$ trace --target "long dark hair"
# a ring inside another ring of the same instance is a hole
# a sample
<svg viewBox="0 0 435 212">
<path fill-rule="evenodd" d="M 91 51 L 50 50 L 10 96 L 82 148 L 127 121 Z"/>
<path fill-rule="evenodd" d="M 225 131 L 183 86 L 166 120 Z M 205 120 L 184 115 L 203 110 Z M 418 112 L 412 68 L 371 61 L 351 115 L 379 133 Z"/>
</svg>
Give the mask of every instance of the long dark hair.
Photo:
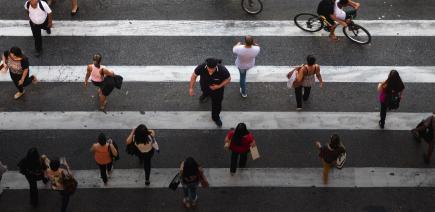
<svg viewBox="0 0 435 212">
<path fill-rule="evenodd" d="M 330 142 L 329 146 L 335 151 L 339 151 L 337 152 L 341 153 L 345 152 L 345 150 L 342 144 L 341 143 L 340 138 L 337 134 L 333 134 L 333 136 L 332 134 L 330 138 Z"/>
<path fill-rule="evenodd" d="M 184 162 L 183 167 L 182 177 L 188 177 L 197 175 L 199 170 L 198 171 L 199 166 L 197 162 L 191 157 L 187 157 Z"/>
<path fill-rule="evenodd" d="M 43 168 L 41 160 L 41 157 L 37 149 L 33 147 L 29 149 L 25 158 L 25 165 L 26 165 L 28 169 L 34 170 L 38 170 Z"/>
<path fill-rule="evenodd" d="M 151 134 L 147 127 L 143 124 L 141 124 L 135 129 L 134 138 L 134 142 L 137 143 L 148 143 L 150 142 L 149 135 Z"/>
<path fill-rule="evenodd" d="M 236 128 L 233 136 L 231 140 L 232 142 L 238 146 L 240 146 L 242 145 L 242 141 L 243 137 L 249 134 L 249 131 L 248 131 L 245 123 L 239 123 Z"/>
<path fill-rule="evenodd" d="M 23 58 L 24 56 L 21 49 L 18 47 L 14 46 L 10 48 L 9 52 L 12 53 L 17 57 Z"/>
<path fill-rule="evenodd" d="M 398 72 L 395 70 L 391 70 L 388 77 L 386 81 L 386 94 L 389 95 L 394 91 L 395 92 L 401 92 L 405 87 Z"/>
</svg>

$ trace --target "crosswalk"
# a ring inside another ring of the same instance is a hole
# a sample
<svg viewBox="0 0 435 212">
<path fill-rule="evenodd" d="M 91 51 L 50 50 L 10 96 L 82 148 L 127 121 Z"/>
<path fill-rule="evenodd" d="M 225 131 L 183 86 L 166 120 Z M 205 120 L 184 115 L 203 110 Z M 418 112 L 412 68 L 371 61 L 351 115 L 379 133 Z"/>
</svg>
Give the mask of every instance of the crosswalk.
<svg viewBox="0 0 435 212">
<path fill-rule="evenodd" d="M 55 19 L 52 35 L 44 35 L 44 55 L 39 59 L 30 55 L 31 71 L 41 82 L 26 89 L 26 94 L 19 100 L 13 100 L 14 88 L 7 73 L 0 73 L 0 158 L 12 170 L 5 174 L 0 184 L 6 189 L 0 201 L 0 207 L 12 211 L 29 211 L 31 206 L 19 205 L 13 199 L 27 199 L 27 182 L 14 166 L 30 146 L 34 146 L 49 156 L 66 156 L 79 182 L 78 194 L 71 199 L 70 211 L 100 211 L 90 208 L 113 192 L 120 194 L 107 211 L 122 211 L 130 205 L 141 204 L 137 194 L 156 201 L 141 208 L 152 211 L 176 211 L 181 198 L 181 194 L 171 192 L 167 187 L 181 161 L 188 156 L 194 156 L 204 167 L 212 188 L 200 190 L 200 201 L 204 202 L 203 210 L 220 209 L 234 210 L 228 196 L 239 205 L 244 202 L 244 195 L 252 195 L 252 202 L 241 211 L 315 211 L 316 201 L 310 209 L 298 206 L 302 197 L 309 199 L 322 198 L 309 193 L 316 193 L 353 202 L 362 199 L 381 198 L 393 191 L 399 198 L 388 201 L 372 201 L 390 211 L 431 211 L 412 204 L 404 205 L 400 200 L 412 192 L 414 202 L 435 192 L 434 165 L 424 165 L 421 155 L 426 151 L 425 143 L 418 145 L 412 139 L 409 130 L 435 110 L 434 20 L 413 18 L 406 20 L 385 20 L 367 16 L 357 22 L 372 32 L 373 40 L 371 45 L 362 47 L 354 45 L 342 38 L 337 44 L 327 41 L 326 32 L 308 34 L 295 27 L 292 20 L 269 16 L 256 20 L 252 17 L 226 18 L 213 13 L 191 20 L 184 18 L 149 18 L 144 14 L 117 20 L 95 19 L 96 14 L 86 15 L 84 5 L 78 20 Z M 210 118 L 210 102 L 199 104 L 197 97 L 188 97 L 188 82 L 195 66 L 210 56 L 222 58 L 231 73 L 232 83 L 226 88 L 222 115 L 223 127 L 217 128 Z M 105 113 L 97 112 L 97 95 L 93 87 L 83 88 L 86 67 L 95 51 L 103 54 L 103 64 L 125 78 L 123 88 L 112 93 Z M 229 174 L 230 154 L 223 149 L 223 140 L 228 129 L 235 127 L 240 122 L 245 122 L 256 138 L 261 158 L 255 161 L 249 159 L 247 168 L 239 170 L 235 177 Z M 294 67 L 304 62 L 305 54 L 313 54 L 317 57 L 325 83 L 324 88 L 314 87 L 309 101 L 303 103 L 304 110 L 297 113 L 294 92 L 286 88 L 286 73 Z M 161 154 L 154 154 L 150 188 L 145 187 L 143 170 L 135 158 L 126 154 L 124 142 L 131 129 L 142 123 L 157 131 Z M 230 48 L 246 34 L 252 34 L 262 49 L 257 61 L 257 66 L 248 72 L 248 99 L 240 98 L 238 85 L 239 77 Z M 379 110 L 376 87 L 379 82 L 385 80 L 391 69 L 398 70 L 406 87 L 399 111 L 389 112 L 384 131 L 378 128 Z M 104 132 L 118 143 L 122 159 L 115 164 L 115 171 L 106 187 L 102 183 L 89 148 L 100 132 Z M 332 133 L 339 133 L 348 150 L 348 160 L 343 170 L 331 170 L 329 185 L 323 185 L 321 179 L 322 166 L 313 141 L 326 142 Z M 34 46 L 27 20 L 4 18 L 0 13 L 0 48 L 6 49 L 13 45 L 21 46 L 27 54 Z M 357 203 L 352 206 L 337 202 L 342 208 L 333 211 L 364 211 L 365 205 Z M 173 9 L 179 4 L 170 0 L 154 2 Z M 264 200 L 281 207 L 263 208 Z M 404 210 L 397 210 L 395 204 L 401 204 Z M 43 211 L 54 210 L 46 206 L 41 206 Z M 49 190 L 45 185 L 39 184 L 40 189 Z M 383 2 L 371 2 L 378 6 Z M 171 7 L 164 3 L 175 3 Z"/>
</svg>

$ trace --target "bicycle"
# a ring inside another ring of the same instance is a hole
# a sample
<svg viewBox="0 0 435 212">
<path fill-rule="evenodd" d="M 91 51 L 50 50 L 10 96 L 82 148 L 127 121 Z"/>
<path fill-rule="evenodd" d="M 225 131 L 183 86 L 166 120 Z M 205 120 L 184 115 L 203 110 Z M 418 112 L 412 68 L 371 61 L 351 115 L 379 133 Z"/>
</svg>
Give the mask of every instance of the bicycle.
<svg viewBox="0 0 435 212">
<path fill-rule="evenodd" d="M 294 22 L 297 27 L 305 31 L 310 32 L 316 32 L 322 29 L 329 32 L 329 28 L 331 25 L 327 22 L 325 17 L 316 15 L 309 13 L 300 13 L 294 17 Z M 346 37 L 353 42 L 362 45 L 369 44 L 371 41 L 371 36 L 369 32 L 363 27 L 355 23 L 350 18 L 350 22 L 347 25 L 347 27 L 343 27 L 343 32 Z"/>
<path fill-rule="evenodd" d="M 262 0 L 241 0 L 241 5 L 243 10 L 249 14 L 254 15 L 259 14 L 263 9 L 263 5 L 261 1 Z"/>
</svg>

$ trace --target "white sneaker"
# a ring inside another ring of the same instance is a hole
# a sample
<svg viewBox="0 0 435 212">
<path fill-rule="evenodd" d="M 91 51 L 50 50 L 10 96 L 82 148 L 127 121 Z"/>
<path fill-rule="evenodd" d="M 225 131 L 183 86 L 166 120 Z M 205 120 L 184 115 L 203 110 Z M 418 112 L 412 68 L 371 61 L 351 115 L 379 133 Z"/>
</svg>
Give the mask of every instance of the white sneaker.
<svg viewBox="0 0 435 212">
<path fill-rule="evenodd" d="M 242 97 L 245 98 L 247 97 L 247 94 L 243 94 L 242 91 L 241 87 L 239 90 Z"/>
<path fill-rule="evenodd" d="M 17 92 L 14 96 L 15 101 L 16 100 L 20 98 L 20 97 L 24 95 L 24 90 L 21 94 L 21 92 Z"/>
</svg>

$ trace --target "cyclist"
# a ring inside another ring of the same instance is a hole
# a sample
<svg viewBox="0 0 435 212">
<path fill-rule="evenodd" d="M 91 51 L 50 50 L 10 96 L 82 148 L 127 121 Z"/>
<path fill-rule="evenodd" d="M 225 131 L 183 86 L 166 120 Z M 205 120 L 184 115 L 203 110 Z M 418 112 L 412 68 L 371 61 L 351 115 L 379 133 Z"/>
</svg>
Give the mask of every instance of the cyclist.
<svg viewBox="0 0 435 212">
<path fill-rule="evenodd" d="M 350 18 L 356 18 L 356 10 L 358 10 L 360 6 L 360 3 L 354 2 L 351 0 L 322 0 L 319 4 L 317 10 L 318 15 L 324 16 L 329 26 L 327 27 L 330 32 L 329 37 L 334 41 L 338 40 L 335 34 L 335 29 L 339 24 L 346 28 L 348 22 Z M 348 11 L 344 11 L 343 8 L 348 6 L 354 8 Z"/>
</svg>

